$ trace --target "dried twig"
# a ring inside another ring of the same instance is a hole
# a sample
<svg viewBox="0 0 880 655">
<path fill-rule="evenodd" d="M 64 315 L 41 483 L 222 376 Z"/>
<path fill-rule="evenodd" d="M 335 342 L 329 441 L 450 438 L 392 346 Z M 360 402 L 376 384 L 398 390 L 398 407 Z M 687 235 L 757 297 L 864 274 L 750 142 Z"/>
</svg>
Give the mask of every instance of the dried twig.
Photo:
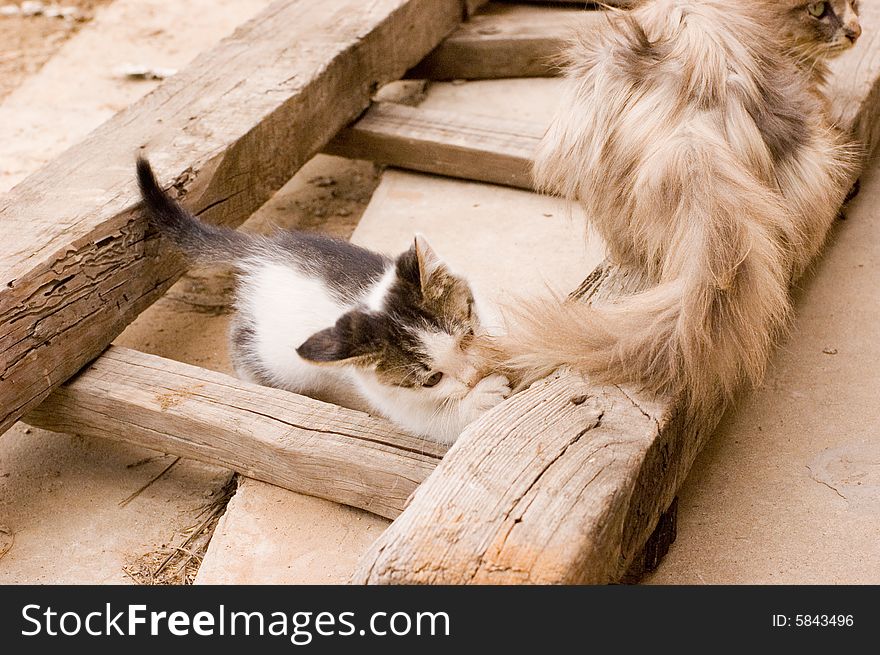
<svg viewBox="0 0 880 655">
<path fill-rule="evenodd" d="M 236 478 L 232 476 L 226 484 L 217 492 L 212 500 L 200 507 L 194 516 L 192 525 L 178 533 L 183 539 L 180 543 L 163 546 L 160 550 L 149 553 L 123 569 L 126 574 L 137 583 L 145 585 L 168 584 L 192 584 L 211 539 L 214 530 L 237 486 Z"/>
<path fill-rule="evenodd" d="M 119 507 L 124 507 L 137 497 L 150 486 L 166 474 L 180 461 L 181 457 L 176 457 L 165 469 L 125 499 L 119 503 Z"/>
</svg>

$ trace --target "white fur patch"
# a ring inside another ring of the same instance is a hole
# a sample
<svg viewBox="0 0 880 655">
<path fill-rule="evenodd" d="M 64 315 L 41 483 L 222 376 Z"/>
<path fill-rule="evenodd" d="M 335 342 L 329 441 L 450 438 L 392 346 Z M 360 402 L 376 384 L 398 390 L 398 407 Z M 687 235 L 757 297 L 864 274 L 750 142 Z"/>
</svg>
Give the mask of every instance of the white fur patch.
<svg viewBox="0 0 880 655">
<path fill-rule="evenodd" d="M 365 303 L 371 311 L 381 311 L 391 287 L 396 278 L 396 269 L 392 264 L 385 272 L 378 282 L 372 288 L 367 296 Z"/>
<path fill-rule="evenodd" d="M 444 381 L 444 386 L 451 396 L 465 394 L 478 380 L 478 372 L 471 358 L 462 350 L 459 337 L 443 332 L 418 331 L 417 335 L 424 349 L 425 354 L 430 358 L 436 370 L 443 372 L 448 379 Z M 454 381 L 457 387 L 453 389 L 445 386 Z"/>
<path fill-rule="evenodd" d="M 257 262 L 245 272 L 238 295 L 240 311 L 251 318 L 255 329 L 256 352 L 262 365 L 276 382 L 292 390 L 320 389 L 325 386 L 321 381 L 333 372 L 304 361 L 296 354 L 296 349 L 316 332 L 333 326 L 338 318 L 348 308 L 338 302 L 322 282 L 306 275 L 291 266 L 272 262 Z"/>
<path fill-rule="evenodd" d="M 452 367 L 463 357 L 459 345 L 459 339 L 449 333 L 420 330 L 416 333 L 424 349 L 425 354 L 433 361 L 438 369 L 443 370 Z"/>
</svg>

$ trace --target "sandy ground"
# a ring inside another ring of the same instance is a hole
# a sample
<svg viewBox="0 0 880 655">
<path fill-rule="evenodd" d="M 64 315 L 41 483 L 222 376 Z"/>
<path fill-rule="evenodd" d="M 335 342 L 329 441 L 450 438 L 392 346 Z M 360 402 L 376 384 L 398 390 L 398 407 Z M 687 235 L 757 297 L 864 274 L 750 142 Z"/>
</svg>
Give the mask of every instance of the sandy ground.
<svg viewBox="0 0 880 655">
<path fill-rule="evenodd" d="M 875 165 L 862 181 L 862 191 L 847 212 L 847 220 L 838 223 L 823 258 L 795 291 L 796 318 L 791 334 L 777 352 L 763 388 L 742 395 L 737 406 L 727 413 L 708 446 L 702 452 L 680 494 L 678 538 L 651 583 L 721 583 L 880 584 L 880 368 L 880 307 L 877 290 L 880 280 L 880 169 Z"/>
<path fill-rule="evenodd" d="M 0 101 L 4 98 L 26 78 L 39 70 L 65 40 L 71 36 L 82 26 L 90 21 L 99 6 L 106 4 L 110 0 L 68 0 L 63 6 L 73 11 L 68 17 L 56 16 L 48 16 L 44 14 L 24 15 L 20 12 L 20 3 L 0 2 L 0 9 L 5 8 L 8 15 L 0 16 L 0 44 L 3 44 L 0 53 Z"/>
<path fill-rule="evenodd" d="M 839 230 L 827 256 L 797 294 L 798 319 L 793 333 L 779 353 L 764 389 L 743 395 L 696 464 L 680 495 L 679 539 L 650 583 L 774 582 L 878 582 L 880 573 L 878 407 L 876 276 L 880 257 L 874 210 L 880 200 L 880 176 L 872 176 Z M 117 444 L 50 434 L 19 425 L 0 439 L 0 582 L 132 582 L 127 572 L 146 572 L 227 496 L 229 472 L 183 460 L 130 501 L 125 501 L 169 466 L 173 458 Z M 76 24 L 42 17 L 0 19 L 0 190 L 8 188 L 154 86 L 156 82 L 121 80 L 113 70 L 126 61 L 176 69 L 265 5 L 268 0 L 195 0 L 186 4 L 160 0 L 116 0 L 110 4 L 79 2 L 93 18 Z M 232 500 L 201 576 L 207 581 L 343 582 L 384 522 L 365 513 L 247 481 Z M 467 221 L 523 208 L 522 193 L 395 172 L 385 179 L 355 237 L 393 252 L 419 224 L 466 266 L 477 264 L 487 286 L 509 284 L 479 258 L 478 241 L 457 239 Z M 131 326 L 116 343 L 219 370 L 229 371 L 225 347 L 230 275 L 214 271 L 189 274 Z M 323 157 L 311 162 L 244 227 L 262 231 L 281 224 L 351 236 L 380 179 L 371 164 Z M 426 106 L 474 105 L 482 113 L 543 120 L 553 94 L 553 80 L 434 85 Z M 454 220 L 431 222 L 443 209 L 454 213 Z M 569 224 L 568 241 L 580 239 L 577 225 Z"/>
</svg>

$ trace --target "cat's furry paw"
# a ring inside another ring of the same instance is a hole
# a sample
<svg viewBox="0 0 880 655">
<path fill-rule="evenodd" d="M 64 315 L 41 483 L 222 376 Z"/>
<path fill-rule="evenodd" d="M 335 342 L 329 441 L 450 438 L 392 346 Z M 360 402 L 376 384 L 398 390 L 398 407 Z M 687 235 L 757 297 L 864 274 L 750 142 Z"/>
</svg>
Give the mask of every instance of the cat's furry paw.
<svg viewBox="0 0 880 655">
<path fill-rule="evenodd" d="M 475 418 L 500 403 L 505 399 L 510 396 L 511 392 L 509 381 L 504 375 L 494 374 L 486 377 L 479 381 L 470 393 L 469 398 Z"/>
</svg>

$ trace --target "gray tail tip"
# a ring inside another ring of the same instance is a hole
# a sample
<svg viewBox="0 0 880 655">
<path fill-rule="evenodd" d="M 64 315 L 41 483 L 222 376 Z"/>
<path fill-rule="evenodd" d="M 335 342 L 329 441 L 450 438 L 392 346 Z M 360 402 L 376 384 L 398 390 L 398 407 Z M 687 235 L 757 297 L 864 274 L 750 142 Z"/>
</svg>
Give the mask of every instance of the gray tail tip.
<svg viewBox="0 0 880 655">
<path fill-rule="evenodd" d="M 138 155 L 136 162 L 136 167 L 137 177 L 140 189 L 145 194 L 156 190 L 159 186 L 152 168 L 147 158 L 143 155 Z"/>
</svg>

